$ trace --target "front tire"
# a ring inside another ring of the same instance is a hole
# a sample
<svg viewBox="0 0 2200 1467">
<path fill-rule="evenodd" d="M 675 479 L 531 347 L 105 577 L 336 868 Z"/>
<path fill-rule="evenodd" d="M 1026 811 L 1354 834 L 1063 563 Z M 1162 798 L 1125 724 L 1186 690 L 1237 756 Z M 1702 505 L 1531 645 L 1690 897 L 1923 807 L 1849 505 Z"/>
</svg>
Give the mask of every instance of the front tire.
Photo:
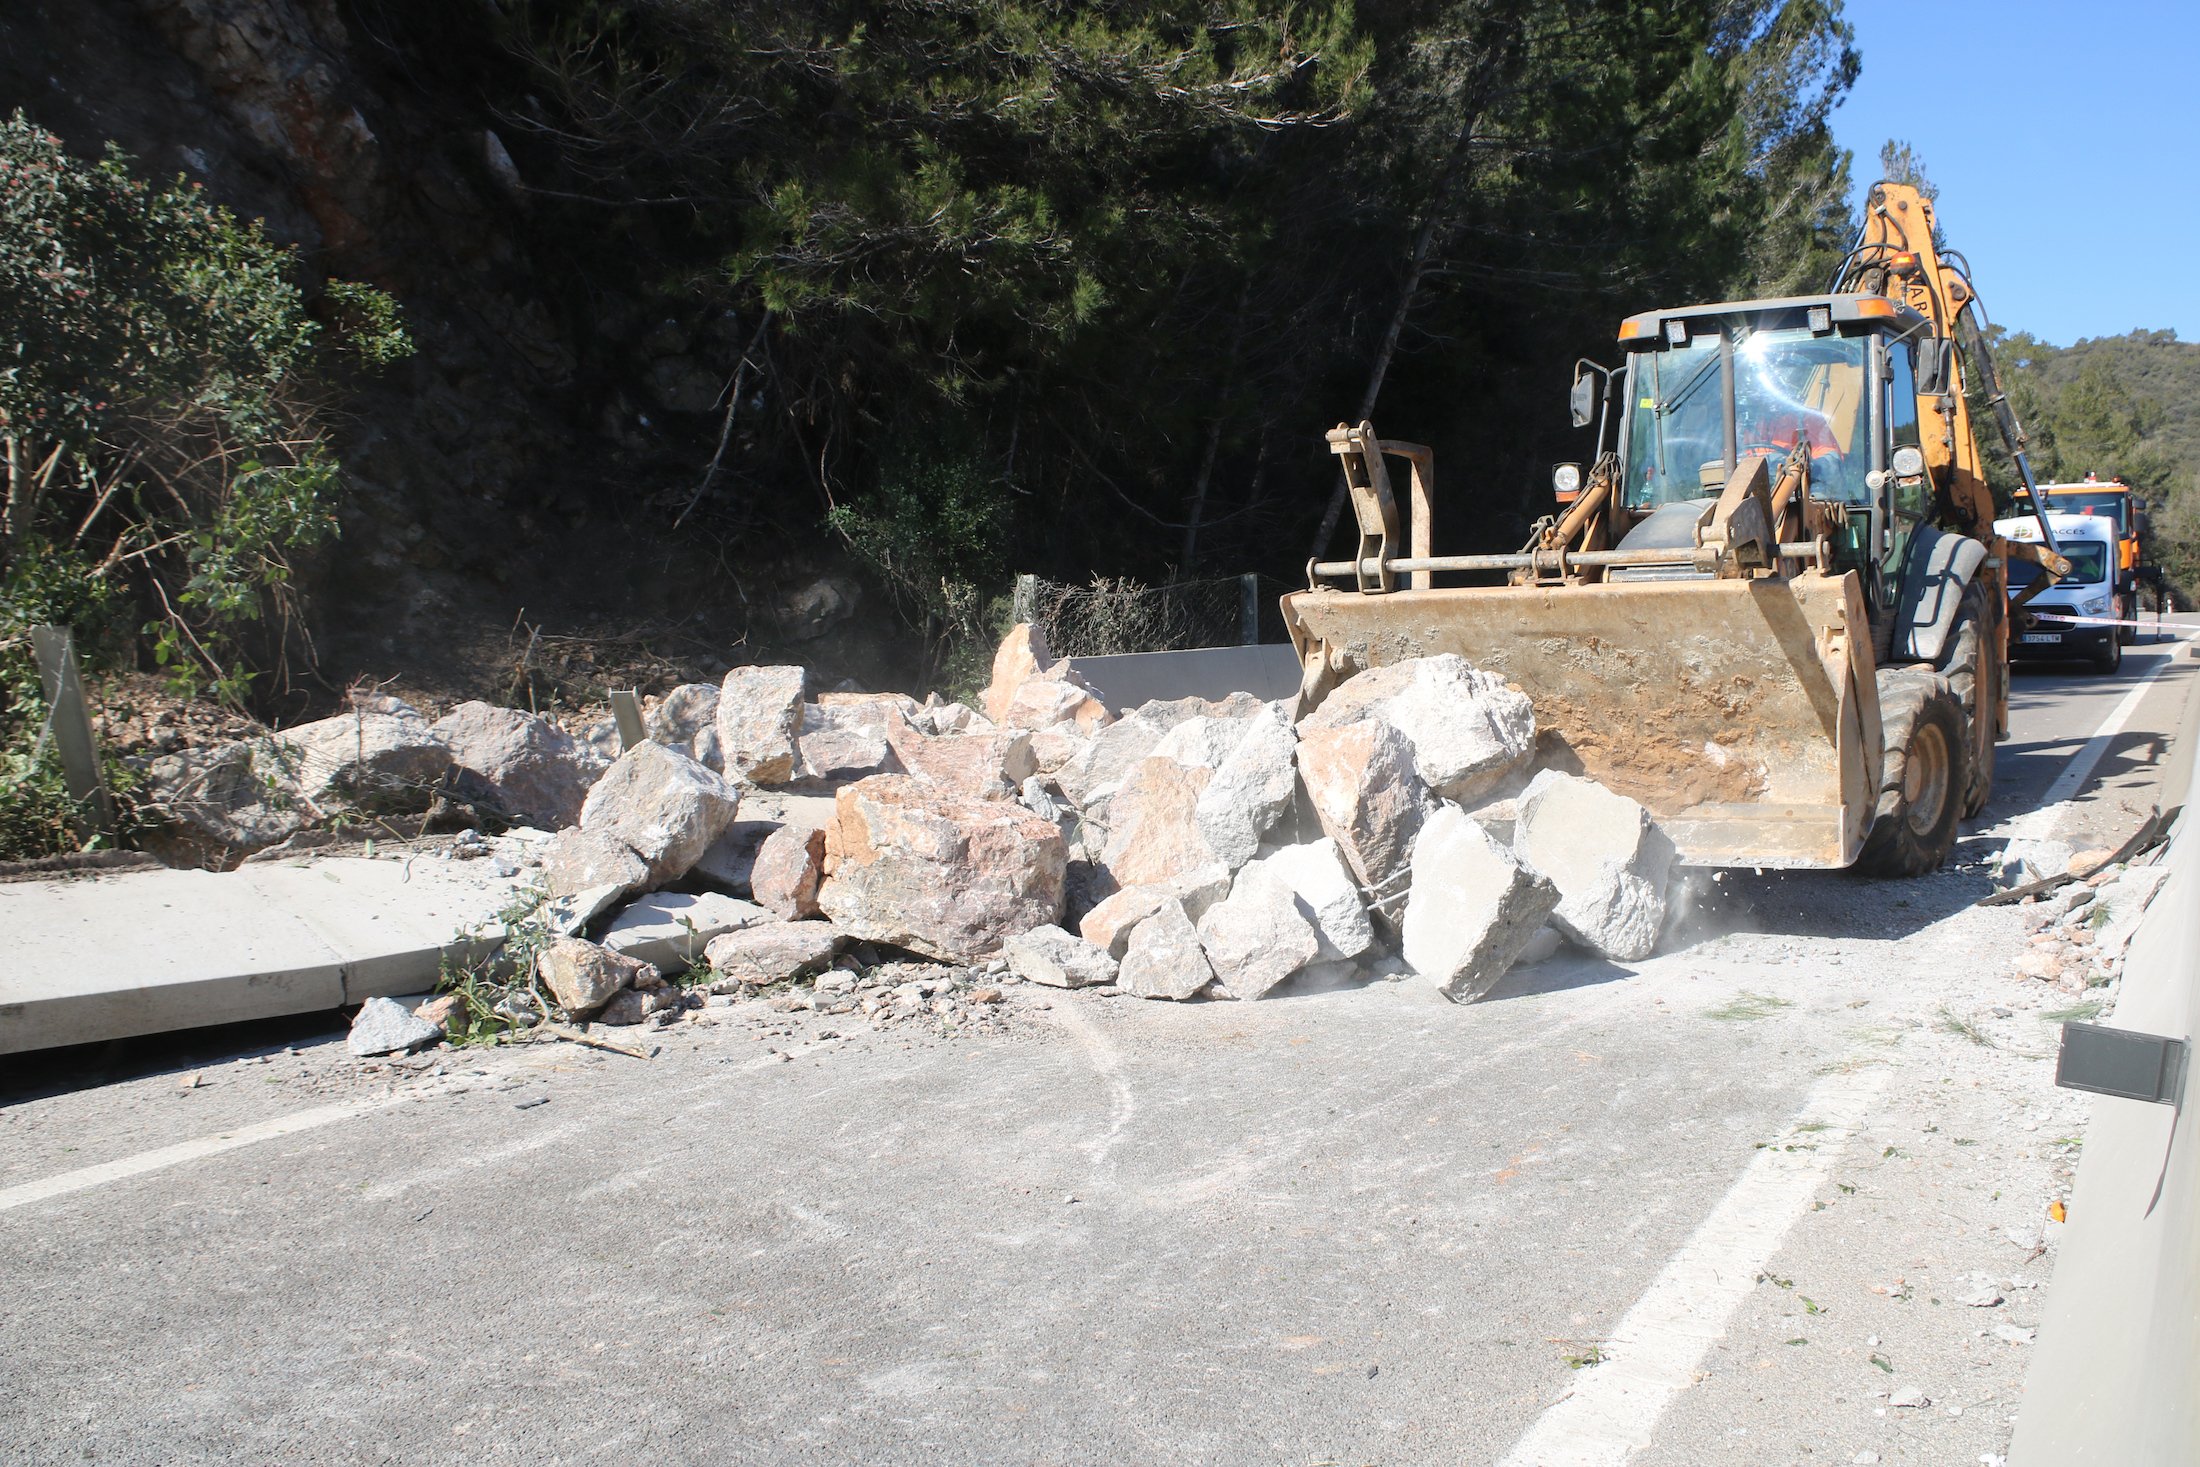
<svg viewBox="0 0 2200 1467">
<path fill-rule="evenodd" d="M 1961 812 L 1966 817 L 1978 815 L 1991 796 L 1994 774 L 1995 730 L 2006 663 L 1991 650 L 1997 642 L 1988 587 L 1975 581 L 1964 589 L 1955 620 L 1944 647 L 1940 670 L 1962 709 L 1968 757 Z"/>
<path fill-rule="evenodd" d="M 1945 678 L 1931 670 L 1906 668 L 1883 671 L 1878 675 L 1884 750 L 1882 783 L 1874 821 L 1857 863 L 1864 874 L 1886 877 L 1918 876 L 1939 869 L 1953 849 L 1968 775 L 1968 744 L 1962 706 Z"/>
<path fill-rule="evenodd" d="M 2105 639 L 2103 647 L 2094 656 L 2093 665 L 2095 672 L 2104 675 L 2115 675 L 2120 673 L 2123 655 L 2123 645 L 2120 634 Z"/>
</svg>

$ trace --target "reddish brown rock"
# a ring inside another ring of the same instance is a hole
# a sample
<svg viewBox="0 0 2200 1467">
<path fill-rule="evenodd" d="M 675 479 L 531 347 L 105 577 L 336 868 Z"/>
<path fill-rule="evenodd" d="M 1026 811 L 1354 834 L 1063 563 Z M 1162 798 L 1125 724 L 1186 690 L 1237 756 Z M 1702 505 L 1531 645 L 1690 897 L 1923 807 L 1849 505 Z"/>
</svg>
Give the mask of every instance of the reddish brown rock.
<svg viewBox="0 0 2200 1467">
<path fill-rule="evenodd" d="M 1212 771 L 1154 755 L 1131 765 L 1106 807 L 1107 840 L 1101 860 L 1118 884 L 1127 887 L 1167 881 L 1216 862 L 1216 855 L 1201 830 L 1197 814 L 1198 800 L 1212 777 Z"/>
<path fill-rule="evenodd" d="M 824 831 L 782 826 L 765 838 L 758 850 L 749 875 L 752 899 L 785 920 L 794 921 L 821 915 L 817 898 L 822 876 L 825 845 Z"/>
<path fill-rule="evenodd" d="M 716 713 L 719 746 L 726 773 L 740 775 L 759 785 L 781 784 L 796 776 L 806 674 L 797 666 L 751 666 L 732 669 L 722 681 Z"/>
<path fill-rule="evenodd" d="M 603 1006 L 619 992 L 632 986 L 639 976 L 654 973 L 649 964 L 622 956 L 585 939 L 568 937 L 556 939 L 538 955 L 537 972 L 555 1002 L 575 1016 L 585 1016 Z"/>
<path fill-rule="evenodd" d="M 1388 722 L 1371 719 L 1336 728 L 1301 729 L 1297 763 L 1300 776 L 1324 833 L 1332 838 L 1361 885 L 1386 896 L 1389 882 L 1404 871 L 1429 803 L 1426 787 L 1417 773 L 1412 747 L 1406 737 Z"/>
<path fill-rule="evenodd" d="M 1018 623 L 1007 634 L 998 648 L 992 666 L 992 678 L 983 700 L 985 716 L 994 723 L 1001 722 L 1018 689 L 1027 681 L 1038 676 L 1050 660 L 1043 634 L 1030 623 Z"/>
<path fill-rule="evenodd" d="M 909 724 L 887 730 L 886 737 L 905 772 L 971 798 L 1011 798 L 1024 779 L 1037 772 L 1030 735 L 1019 732 L 953 733 L 930 737 Z"/>
<path fill-rule="evenodd" d="M 833 819 L 826 829 L 826 876 L 819 893 L 820 906 L 849 935 L 955 961 L 993 956 L 1008 936 L 1060 919 L 1068 854 L 1056 826 L 1009 801 L 973 799 L 907 775 L 881 775 L 840 789 Z"/>
</svg>

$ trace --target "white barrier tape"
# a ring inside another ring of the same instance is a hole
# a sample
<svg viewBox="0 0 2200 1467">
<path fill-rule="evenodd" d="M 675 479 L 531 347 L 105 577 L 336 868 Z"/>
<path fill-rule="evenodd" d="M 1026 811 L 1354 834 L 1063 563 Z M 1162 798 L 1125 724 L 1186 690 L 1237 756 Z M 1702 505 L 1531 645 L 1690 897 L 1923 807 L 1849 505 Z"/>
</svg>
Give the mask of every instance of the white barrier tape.
<svg viewBox="0 0 2200 1467">
<path fill-rule="evenodd" d="M 2037 621 L 2073 625 L 2096 626 L 2126 626 L 2144 630 L 2153 630 L 2160 634 L 2187 636 L 2200 635 L 2200 624 L 2161 622 L 2078 616 L 2049 612 L 2029 612 Z"/>
</svg>

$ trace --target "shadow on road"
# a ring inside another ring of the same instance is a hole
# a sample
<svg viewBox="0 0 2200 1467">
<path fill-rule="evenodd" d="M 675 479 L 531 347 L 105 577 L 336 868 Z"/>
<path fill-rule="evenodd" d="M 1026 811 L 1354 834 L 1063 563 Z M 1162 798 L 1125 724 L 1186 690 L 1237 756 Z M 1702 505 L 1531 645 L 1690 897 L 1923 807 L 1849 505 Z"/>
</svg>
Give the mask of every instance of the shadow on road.
<svg viewBox="0 0 2200 1467">
<path fill-rule="evenodd" d="M 0 1065 L 0 1107 L 163 1074 L 180 1074 L 239 1059 L 343 1039 L 349 1024 L 344 1013 L 329 1011 L 132 1037 L 103 1042 L 63 1047 L 7 1056 Z"/>
</svg>

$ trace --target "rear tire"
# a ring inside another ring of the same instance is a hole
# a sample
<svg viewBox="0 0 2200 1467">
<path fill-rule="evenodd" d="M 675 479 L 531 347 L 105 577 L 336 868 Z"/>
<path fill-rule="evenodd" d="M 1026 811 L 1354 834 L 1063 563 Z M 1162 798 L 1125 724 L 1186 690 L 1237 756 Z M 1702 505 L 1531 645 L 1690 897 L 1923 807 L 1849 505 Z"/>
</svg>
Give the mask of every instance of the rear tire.
<svg viewBox="0 0 2200 1467">
<path fill-rule="evenodd" d="M 1999 639 L 1990 635 L 1994 627 L 1988 587 L 1975 581 L 1964 590 L 1955 621 L 1944 646 L 1940 669 L 1962 710 L 1969 758 L 1961 810 L 1964 817 L 1977 816 L 1991 796 L 1994 774 L 1995 730 L 2006 663 L 1990 648 L 1998 646 Z"/>
<path fill-rule="evenodd" d="M 1874 821 L 1856 865 L 1864 874 L 1886 877 L 1917 876 L 1939 869 L 1953 849 L 1968 773 L 1966 729 L 1961 705 L 1943 677 L 1926 669 L 1894 669 L 1878 674 L 1884 750 L 1882 783 Z"/>
</svg>

